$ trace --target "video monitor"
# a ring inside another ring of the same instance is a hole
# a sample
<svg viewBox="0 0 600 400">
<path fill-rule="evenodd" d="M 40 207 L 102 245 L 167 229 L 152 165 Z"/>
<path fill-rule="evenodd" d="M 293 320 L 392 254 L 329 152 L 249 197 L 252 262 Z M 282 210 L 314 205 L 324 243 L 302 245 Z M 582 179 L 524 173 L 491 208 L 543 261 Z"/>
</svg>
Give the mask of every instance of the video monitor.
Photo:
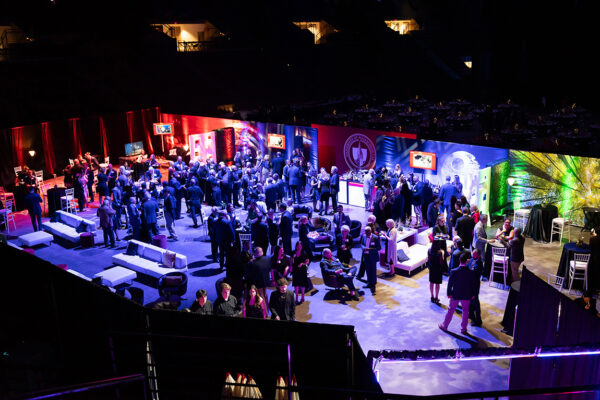
<svg viewBox="0 0 600 400">
<path fill-rule="evenodd" d="M 275 134 L 268 134 L 267 137 L 267 147 L 271 148 L 280 149 L 284 149 L 286 148 L 285 144 L 285 135 Z"/>
<path fill-rule="evenodd" d="M 173 124 L 171 123 L 155 123 L 153 124 L 154 130 L 154 134 L 157 135 L 172 135 L 173 133 Z"/>
<path fill-rule="evenodd" d="M 415 169 L 436 170 L 436 154 L 427 152 L 415 151 L 410 151 L 409 162 L 410 167 Z"/>
<path fill-rule="evenodd" d="M 125 155 L 128 156 L 135 156 L 140 155 L 144 147 L 142 141 L 137 141 L 139 142 L 136 142 L 125 144 Z"/>
</svg>

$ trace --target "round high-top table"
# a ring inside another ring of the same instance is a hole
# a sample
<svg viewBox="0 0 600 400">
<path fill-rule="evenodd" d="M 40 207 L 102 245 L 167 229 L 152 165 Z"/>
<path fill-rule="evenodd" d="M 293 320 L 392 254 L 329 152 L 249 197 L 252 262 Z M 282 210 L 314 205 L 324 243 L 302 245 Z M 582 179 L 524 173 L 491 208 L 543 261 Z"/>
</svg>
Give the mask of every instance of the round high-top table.
<svg viewBox="0 0 600 400">
<path fill-rule="evenodd" d="M 552 221 L 553 219 L 558 217 L 558 208 L 553 205 L 548 205 L 544 207 L 541 205 L 535 205 L 531 210 L 527 225 L 524 231 L 524 235 L 530 237 L 535 241 L 549 242 L 551 237 Z"/>
<path fill-rule="evenodd" d="M 566 243 L 563 247 L 561 258 L 558 267 L 556 274 L 558 276 L 564 277 L 564 282 L 563 287 L 568 287 L 569 283 L 569 278 L 568 274 L 570 261 L 573 261 L 575 253 L 590 254 L 591 252 L 588 245 L 584 244 L 580 247 L 576 243 Z"/>
</svg>

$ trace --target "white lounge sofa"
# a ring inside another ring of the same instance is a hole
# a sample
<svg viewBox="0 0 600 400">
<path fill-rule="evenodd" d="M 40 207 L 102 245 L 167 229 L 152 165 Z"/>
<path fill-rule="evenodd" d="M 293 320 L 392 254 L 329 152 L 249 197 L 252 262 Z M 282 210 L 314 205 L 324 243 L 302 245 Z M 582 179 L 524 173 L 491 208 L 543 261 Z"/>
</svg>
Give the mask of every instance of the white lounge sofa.
<svg viewBox="0 0 600 400">
<path fill-rule="evenodd" d="M 405 261 L 398 263 L 398 267 L 406 271 L 410 274 L 414 270 L 420 267 L 425 264 L 428 260 L 428 251 L 431 246 L 427 246 L 420 244 L 415 244 L 409 247 L 408 242 L 400 242 L 396 245 L 398 250 L 403 250 L 406 255 L 409 259 Z"/>
<path fill-rule="evenodd" d="M 113 263 L 143 274 L 158 278 L 170 272 L 187 272 L 187 256 L 177 253 L 173 268 L 165 268 L 163 262 L 163 257 L 167 250 L 136 240 L 129 240 L 138 246 L 136 255 L 128 255 L 125 253 L 116 254 L 112 258 Z"/>
<path fill-rule="evenodd" d="M 56 213 L 58 220 L 57 222 L 50 222 L 50 221 L 42 223 L 42 228 L 56 236 L 63 238 L 74 243 L 79 243 L 80 239 L 80 233 L 76 230 L 83 222 L 84 226 L 85 232 L 89 232 L 93 235 L 95 235 L 97 229 L 95 221 L 88 220 L 73 214 L 62 211 L 57 211 Z"/>
</svg>

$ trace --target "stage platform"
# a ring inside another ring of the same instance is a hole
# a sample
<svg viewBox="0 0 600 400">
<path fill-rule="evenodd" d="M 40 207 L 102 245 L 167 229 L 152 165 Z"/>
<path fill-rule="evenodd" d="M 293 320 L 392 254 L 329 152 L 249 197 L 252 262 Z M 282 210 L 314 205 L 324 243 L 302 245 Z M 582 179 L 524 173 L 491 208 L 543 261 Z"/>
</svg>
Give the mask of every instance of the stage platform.
<svg viewBox="0 0 600 400">
<path fill-rule="evenodd" d="M 352 301 L 328 290 L 323 283 L 318 262 L 312 262 L 309 269 L 315 288 L 297 308 L 296 314 L 299 321 L 354 325 L 363 351 L 387 349 L 407 350 L 511 346 L 512 338 L 501 332 L 501 322 L 508 292 L 482 282 L 480 296 L 483 318 L 483 328 L 469 327 L 469 336 L 459 334 L 460 315 L 456 314 L 450 326 L 451 333 L 442 332 L 438 327 L 446 312 L 448 301 L 446 294 L 446 276 L 440 290 L 441 307 L 430 303 L 428 273 L 427 268 L 410 277 L 398 275 L 391 278 L 384 277 L 384 269 L 378 271 L 377 295 L 373 297 L 367 288 L 359 301 Z M 385 392 L 419 395 L 508 389 L 508 361 L 474 361 L 460 363 L 394 364 L 382 365 L 380 369 L 380 384 Z M 177 221 L 175 227 L 180 241 L 168 241 L 168 249 L 185 254 L 188 258 L 188 287 L 182 307 L 187 307 L 193 302 L 195 292 L 202 288 L 207 290 L 209 299 L 216 299 L 215 281 L 225 275 L 210 258 L 210 243 L 203 241 L 203 230 L 192 228 L 192 219 L 182 212 L 185 217 Z M 121 239 L 116 249 L 105 248 L 102 242 L 91 248 L 76 247 L 68 250 L 56 242 L 49 247 L 39 246 L 34 248 L 35 255 L 56 264 L 62 264 L 90 278 L 112 265 L 112 254 L 125 252 L 127 232 L 123 230 L 118 233 Z M 525 248 L 526 266 L 545 280 L 548 273 L 555 273 L 559 262 L 562 246 L 556 242 L 552 244 L 539 244 L 527 238 Z M 9 241 L 19 245 L 17 237 L 33 231 L 27 211 L 16 213 L 17 230 L 9 233 Z M 159 293 L 148 279 L 140 279 L 139 273 L 132 286 L 144 289 L 144 304 L 155 300 Z M 365 223 L 367 215 L 362 208 L 345 206 L 352 219 L 357 219 Z M 97 202 L 78 215 L 96 221 Z M 355 260 L 360 259 L 360 248 L 355 248 L 352 253 Z M 360 289 L 365 285 L 361 282 L 354 281 Z M 496 230 L 494 226 L 488 230 L 490 234 Z M 240 211 L 243 220 L 247 213 Z M 102 240 L 100 231 L 98 238 Z M 297 240 L 296 233 L 293 242 Z"/>
</svg>

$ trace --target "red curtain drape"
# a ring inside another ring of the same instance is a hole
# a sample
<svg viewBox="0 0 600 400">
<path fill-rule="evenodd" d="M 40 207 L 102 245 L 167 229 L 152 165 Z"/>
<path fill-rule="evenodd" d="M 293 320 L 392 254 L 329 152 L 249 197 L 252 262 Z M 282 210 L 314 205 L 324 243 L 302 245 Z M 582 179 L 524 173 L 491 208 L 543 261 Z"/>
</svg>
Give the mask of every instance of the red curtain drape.
<svg viewBox="0 0 600 400">
<path fill-rule="evenodd" d="M 48 121 L 41 124 L 43 147 L 45 164 L 47 172 L 54 175 L 55 163 L 55 156 L 54 151 L 53 144 L 50 132 L 50 127 Z"/>
<path fill-rule="evenodd" d="M 129 136 L 129 141 L 131 144 L 134 140 L 133 141 L 135 126 L 135 113 L 132 111 L 128 111 L 126 114 L 127 120 L 127 124 Z"/>
<path fill-rule="evenodd" d="M 81 132 L 79 118 L 71 118 L 69 120 L 71 128 L 73 141 L 73 158 L 80 154 L 82 154 L 81 139 Z"/>
<path fill-rule="evenodd" d="M 144 131 L 144 135 L 149 155 L 150 154 L 154 153 L 153 145 L 152 142 L 153 128 L 152 113 L 152 109 L 142 109 L 141 112 L 141 117 Z M 128 120 L 129 122 L 129 117 Z"/>
<path fill-rule="evenodd" d="M 100 130 L 101 142 L 104 157 L 108 157 L 109 152 L 108 151 L 108 146 L 107 135 L 103 117 L 99 117 Z"/>
<path fill-rule="evenodd" d="M 15 127 L 11 129 L 12 133 L 13 153 L 13 158 L 15 162 L 16 160 L 17 166 L 24 166 L 23 141 L 23 127 Z"/>
</svg>

